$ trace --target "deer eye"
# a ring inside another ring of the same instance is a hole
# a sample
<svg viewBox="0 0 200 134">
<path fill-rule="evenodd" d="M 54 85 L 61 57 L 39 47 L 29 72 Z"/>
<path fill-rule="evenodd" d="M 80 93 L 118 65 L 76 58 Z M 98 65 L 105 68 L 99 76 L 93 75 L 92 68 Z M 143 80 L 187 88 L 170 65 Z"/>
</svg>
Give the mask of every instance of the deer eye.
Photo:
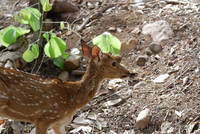
<svg viewBox="0 0 200 134">
<path fill-rule="evenodd" d="M 116 62 L 112 62 L 112 66 L 116 66 Z"/>
</svg>

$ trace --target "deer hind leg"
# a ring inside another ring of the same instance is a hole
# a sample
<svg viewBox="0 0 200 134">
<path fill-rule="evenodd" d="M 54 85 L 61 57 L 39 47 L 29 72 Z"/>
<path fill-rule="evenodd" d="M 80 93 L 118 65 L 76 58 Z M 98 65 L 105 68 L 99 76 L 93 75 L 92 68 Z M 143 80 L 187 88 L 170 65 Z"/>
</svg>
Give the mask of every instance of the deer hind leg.
<svg viewBox="0 0 200 134">
<path fill-rule="evenodd" d="M 66 134 L 65 127 L 66 126 L 71 122 L 73 116 L 72 115 L 68 115 L 70 116 L 65 117 L 62 119 L 53 124 L 51 128 L 53 129 L 56 134 Z"/>
<path fill-rule="evenodd" d="M 63 124 L 56 124 L 52 127 L 55 133 L 56 134 L 66 134 L 65 127 L 65 125 Z"/>
<path fill-rule="evenodd" d="M 9 100 L 9 89 L 5 82 L 1 80 L 1 76 L 0 78 L 0 108 L 1 110 L 7 108 L 7 107 Z"/>
<path fill-rule="evenodd" d="M 48 125 L 45 123 L 40 123 L 36 124 L 36 134 L 47 134 Z"/>
<path fill-rule="evenodd" d="M 7 108 L 7 105 L 9 100 L 10 99 L 5 97 L 7 96 L 2 95 L 0 91 L 0 109 L 4 109 L 6 106 Z"/>
<path fill-rule="evenodd" d="M 2 110 L 8 107 L 9 98 L 7 94 L 1 91 L 0 92 L 0 110 Z M 1 89 L 0 88 L 0 90 L 1 90 Z"/>
</svg>

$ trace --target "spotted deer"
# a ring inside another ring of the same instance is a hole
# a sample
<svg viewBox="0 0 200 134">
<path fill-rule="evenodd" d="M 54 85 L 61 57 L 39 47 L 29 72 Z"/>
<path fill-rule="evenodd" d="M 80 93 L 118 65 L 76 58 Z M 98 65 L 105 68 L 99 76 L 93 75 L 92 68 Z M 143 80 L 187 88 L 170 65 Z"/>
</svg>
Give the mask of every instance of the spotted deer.
<svg viewBox="0 0 200 134">
<path fill-rule="evenodd" d="M 107 78 L 121 78 L 128 77 L 130 73 L 127 69 L 120 65 L 120 57 L 114 57 L 108 54 L 101 53 L 101 50 L 95 45 L 92 49 L 88 46 L 82 41 L 81 46 L 82 44 L 83 55 L 89 59 L 89 64 L 85 73 L 83 77 L 80 81 L 74 82 L 68 82 L 57 79 L 43 78 L 37 75 L 27 73 L 13 69 L 11 69 L 0 67 L 0 116 L 10 118 L 16 120 L 30 122 L 35 124 L 36 130 L 36 134 L 46 134 L 48 128 L 52 128 L 56 134 L 65 134 L 65 130 L 64 127 L 71 122 L 72 118 L 78 110 L 84 106 L 93 99 L 102 81 Z"/>
</svg>

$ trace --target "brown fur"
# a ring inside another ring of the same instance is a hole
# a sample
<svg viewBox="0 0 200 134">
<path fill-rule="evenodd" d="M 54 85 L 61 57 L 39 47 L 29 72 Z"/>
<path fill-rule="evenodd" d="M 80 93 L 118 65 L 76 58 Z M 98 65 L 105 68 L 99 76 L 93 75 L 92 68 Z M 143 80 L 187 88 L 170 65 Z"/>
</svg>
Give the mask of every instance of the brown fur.
<svg viewBox="0 0 200 134">
<path fill-rule="evenodd" d="M 47 128 L 53 128 L 56 134 L 65 134 L 64 126 L 70 123 L 71 120 L 76 111 L 86 105 L 95 95 L 102 80 L 106 78 L 117 78 L 124 77 L 129 75 L 129 71 L 119 64 L 119 58 L 113 57 L 104 53 L 101 57 L 99 50 L 94 50 L 93 48 L 92 52 L 97 56 L 88 56 L 92 57 L 90 61 L 86 72 L 81 81 L 75 82 L 65 82 L 58 79 L 44 79 L 39 76 L 15 70 L 14 69 L 0 68 L 0 116 L 11 118 L 16 120 L 20 120 L 30 122 L 36 124 L 36 134 L 46 134 Z M 85 57 L 92 53 L 89 51 L 84 53 Z M 85 51 L 90 50 L 84 44 L 82 45 L 86 47 Z M 99 58 L 99 60 L 94 60 Z"/>
</svg>

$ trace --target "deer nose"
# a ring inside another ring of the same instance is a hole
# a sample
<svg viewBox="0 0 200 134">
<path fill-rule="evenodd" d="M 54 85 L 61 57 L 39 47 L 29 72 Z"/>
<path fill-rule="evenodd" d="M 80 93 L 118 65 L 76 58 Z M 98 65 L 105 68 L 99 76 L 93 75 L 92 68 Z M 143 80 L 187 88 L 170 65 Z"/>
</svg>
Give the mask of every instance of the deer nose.
<svg viewBox="0 0 200 134">
<path fill-rule="evenodd" d="M 121 76 L 123 77 L 120 78 L 123 78 L 130 77 L 130 73 L 131 74 L 128 70 L 127 73 Z"/>
<path fill-rule="evenodd" d="M 138 74 L 136 73 L 130 73 L 129 71 L 129 76 L 130 78 L 134 78 L 138 76 Z"/>
<path fill-rule="evenodd" d="M 122 76 L 121 78 L 125 78 L 128 77 L 133 79 L 139 75 L 136 73 L 132 73 L 128 72 L 127 74 Z"/>
</svg>

